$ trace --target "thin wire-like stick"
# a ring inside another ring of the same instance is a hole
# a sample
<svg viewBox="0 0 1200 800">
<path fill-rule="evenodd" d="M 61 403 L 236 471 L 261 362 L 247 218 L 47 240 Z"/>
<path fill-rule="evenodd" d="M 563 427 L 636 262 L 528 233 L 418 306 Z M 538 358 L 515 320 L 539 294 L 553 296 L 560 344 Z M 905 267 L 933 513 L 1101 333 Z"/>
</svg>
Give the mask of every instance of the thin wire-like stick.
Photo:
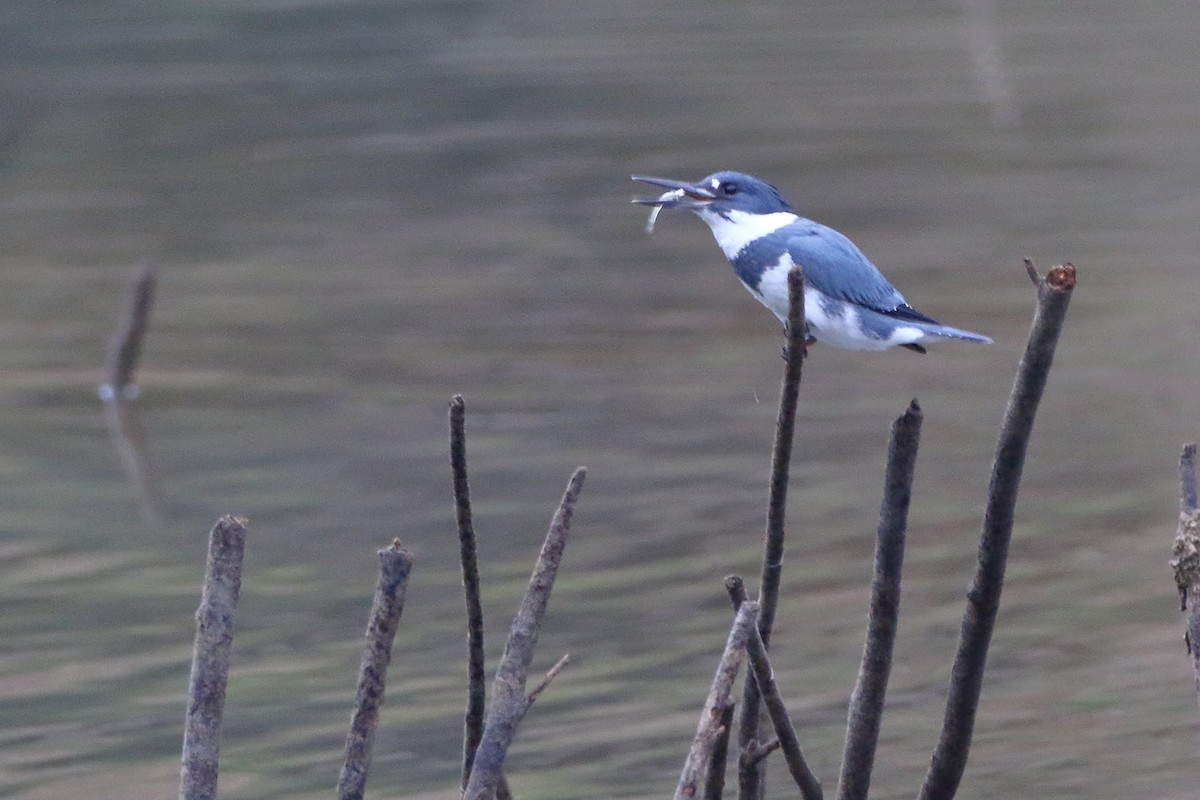
<svg viewBox="0 0 1200 800">
<path fill-rule="evenodd" d="M 461 395 L 454 395 L 449 404 L 450 452 L 456 519 L 467 616 L 468 674 L 467 704 L 464 716 L 463 755 L 461 786 L 465 788 L 482 734 L 486 702 L 486 684 L 483 615 L 475 533 L 473 527 L 465 444 L 465 401 Z"/>
</svg>

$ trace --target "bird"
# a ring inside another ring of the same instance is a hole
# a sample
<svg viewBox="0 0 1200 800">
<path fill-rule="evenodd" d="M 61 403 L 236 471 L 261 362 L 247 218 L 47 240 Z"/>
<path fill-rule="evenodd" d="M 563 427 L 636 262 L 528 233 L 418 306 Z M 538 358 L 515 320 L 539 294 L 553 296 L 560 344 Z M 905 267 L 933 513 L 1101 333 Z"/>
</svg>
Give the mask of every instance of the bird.
<svg viewBox="0 0 1200 800">
<path fill-rule="evenodd" d="M 719 171 L 695 183 L 635 174 L 631 179 L 670 190 L 655 198 L 635 198 L 632 202 L 654 207 L 646 230 L 650 231 L 660 209 L 690 210 L 706 223 L 744 287 L 786 325 L 788 313 L 788 273 L 797 263 L 803 269 L 806 343 L 819 342 L 850 350 L 881 351 L 897 346 L 925 354 L 924 343 L 942 338 L 990 344 L 992 340 L 987 336 L 942 324 L 914 309 L 849 238 L 828 226 L 797 215 L 775 187 L 759 178 L 736 171 Z"/>
</svg>

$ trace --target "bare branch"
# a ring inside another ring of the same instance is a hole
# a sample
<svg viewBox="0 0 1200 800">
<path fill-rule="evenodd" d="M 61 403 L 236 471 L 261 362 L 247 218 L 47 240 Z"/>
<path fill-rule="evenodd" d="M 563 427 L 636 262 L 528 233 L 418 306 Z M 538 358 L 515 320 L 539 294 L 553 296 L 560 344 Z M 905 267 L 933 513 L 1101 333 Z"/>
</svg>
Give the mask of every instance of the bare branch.
<svg viewBox="0 0 1200 800">
<path fill-rule="evenodd" d="M 989 645 L 999 605 L 1020 480 L 1036 412 L 1045 387 L 1076 279 L 1075 266 L 1067 264 L 1050 269 L 1045 278 L 1037 281 L 1038 303 L 1026 349 L 1022 357 L 999 437 L 981 533 L 977 571 L 967 595 L 967 603 L 951 679 L 942 731 L 918 799 L 923 800 L 949 800 L 956 792 L 966 765 Z"/>
<path fill-rule="evenodd" d="M 774 678 L 766 648 L 756 627 L 747 639 L 747 650 L 754 680 L 758 687 L 771 720 L 790 772 L 799 789 L 804 800 L 823 800 L 822 788 L 803 757 L 796 734 Z"/>
<path fill-rule="evenodd" d="M 778 412 L 776 436 L 773 452 L 766 529 L 766 539 L 759 594 L 761 606 L 758 627 L 764 645 L 769 645 L 780 589 L 784 550 L 786 503 L 800 381 L 806 349 L 806 331 L 803 272 L 799 264 L 788 273 L 789 307 L 787 334 L 787 357 Z M 739 747 L 744 750 L 750 742 L 760 740 L 760 699 L 755 681 L 745 681 L 739 735 Z M 759 765 L 739 768 L 739 800 L 759 800 L 762 792 L 763 767 Z"/>
<path fill-rule="evenodd" d="M 713 747 L 719 734 L 722 711 L 728 704 L 737 675 L 746 654 L 746 643 L 760 610 L 758 602 L 747 601 L 743 603 L 736 616 L 704 706 L 693 742 L 685 761 L 673 800 L 690 800 L 698 795 L 700 780 L 707 775 Z"/>
<path fill-rule="evenodd" d="M 210 534 L 204 585 L 200 604 L 196 615 L 197 623 L 183 741 L 180 800 L 213 800 L 216 796 L 219 762 L 221 729 L 235 619 L 239 599 L 246 534 L 245 520 L 228 515 L 219 519 Z"/>
<path fill-rule="evenodd" d="M 483 616 L 475 534 L 473 527 L 465 447 L 465 403 L 461 395 L 454 395 L 449 405 L 450 451 L 457 526 L 467 614 L 468 668 L 468 685 L 466 710 L 464 716 L 463 760 L 461 786 L 465 788 L 479 742 L 482 736 L 486 699 L 486 681 L 483 630 Z"/>
<path fill-rule="evenodd" d="M 893 423 L 884 482 L 884 492 L 877 533 L 874 576 L 866 642 L 856 684 L 849 706 L 847 733 L 838 792 L 838 800 L 866 800 L 877 746 L 885 695 L 890 672 L 899 613 L 901 580 L 907 522 L 922 419 L 920 407 L 914 398 L 906 412 Z"/>
<path fill-rule="evenodd" d="M 507 750 L 514 738 L 517 726 L 529 708 L 529 700 L 524 692 L 541 623 L 564 551 L 574 510 L 587 470 L 581 466 L 572 475 L 558 509 L 552 521 L 524 598 L 514 619 L 493 685 L 492 697 L 479 747 L 476 752 L 472 770 L 463 794 L 464 800 L 491 800 L 497 791 Z"/>
<path fill-rule="evenodd" d="M 339 776 L 336 797 L 340 800 L 359 800 L 363 797 L 371 759 L 373 739 L 384 697 L 387 671 L 390 663 L 394 639 L 403 609 L 407 582 L 413 563 L 413 554 L 403 549 L 397 538 L 389 548 L 379 550 L 380 572 L 366 632 L 367 643 L 361 661 L 354 709 L 347 739 L 345 760 Z"/>
</svg>

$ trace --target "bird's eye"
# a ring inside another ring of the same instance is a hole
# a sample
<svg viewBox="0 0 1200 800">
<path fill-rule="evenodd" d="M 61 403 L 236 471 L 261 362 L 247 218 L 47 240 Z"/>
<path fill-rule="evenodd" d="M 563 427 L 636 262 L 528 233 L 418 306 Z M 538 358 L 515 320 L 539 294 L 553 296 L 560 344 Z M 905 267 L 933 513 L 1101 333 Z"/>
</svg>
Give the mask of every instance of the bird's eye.
<svg viewBox="0 0 1200 800">
<path fill-rule="evenodd" d="M 738 193 L 738 187 L 736 183 L 728 181 L 720 185 L 720 191 L 727 196 L 732 196 Z"/>
</svg>

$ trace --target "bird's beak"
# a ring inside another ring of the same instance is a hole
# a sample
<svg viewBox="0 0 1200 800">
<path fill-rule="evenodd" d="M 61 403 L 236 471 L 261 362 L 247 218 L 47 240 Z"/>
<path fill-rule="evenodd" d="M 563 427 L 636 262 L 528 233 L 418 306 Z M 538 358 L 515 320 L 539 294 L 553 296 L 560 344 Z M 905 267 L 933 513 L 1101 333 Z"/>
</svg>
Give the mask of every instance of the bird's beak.
<svg viewBox="0 0 1200 800">
<path fill-rule="evenodd" d="M 675 208 L 692 209 L 704 207 L 716 198 L 715 193 L 706 187 L 699 185 L 671 179 L 637 175 L 631 175 L 632 180 L 657 186 L 670 190 L 656 198 L 633 198 L 632 203 L 665 208 Z"/>
</svg>

